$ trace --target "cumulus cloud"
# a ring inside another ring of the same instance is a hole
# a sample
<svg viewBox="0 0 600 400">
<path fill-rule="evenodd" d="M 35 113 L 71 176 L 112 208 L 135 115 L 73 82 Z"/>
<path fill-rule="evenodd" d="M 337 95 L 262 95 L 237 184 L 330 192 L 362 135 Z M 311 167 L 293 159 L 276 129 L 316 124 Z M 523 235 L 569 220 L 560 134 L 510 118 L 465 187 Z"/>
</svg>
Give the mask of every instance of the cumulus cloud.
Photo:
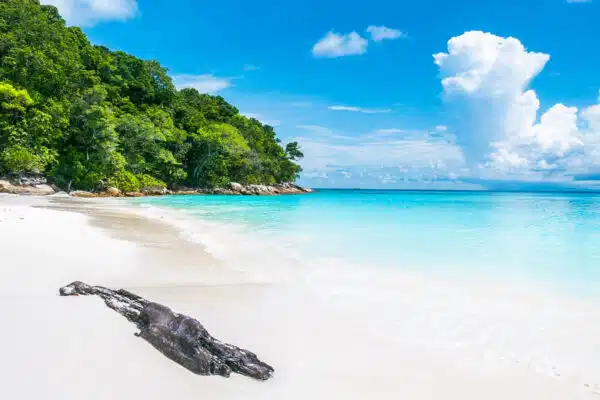
<svg viewBox="0 0 600 400">
<path fill-rule="evenodd" d="M 472 174 L 491 179 L 548 180 L 573 180 L 577 174 L 589 172 L 600 160 L 600 105 L 595 105 L 581 110 L 558 103 L 542 113 L 537 93 L 529 87 L 530 83 L 543 69 L 551 57 L 547 54 L 530 51 L 516 38 L 505 38 L 482 32 L 467 32 L 460 36 L 449 39 L 447 52 L 434 55 L 434 59 L 440 70 L 445 98 L 457 116 L 452 129 L 457 133 L 457 142 L 463 149 Z"/>
<path fill-rule="evenodd" d="M 320 40 L 313 46 L 312 52 L 313 56 L 318 57 L 336 58 L 344 56 L 355 55 L 359 55 L 363 54 L 367 51 L 368 41 L 355 32 L 353 32 L 346 34 L 339 34 L 333 31 L 330 31 Z"/>
<path fill-rule="evenodd" d="M 351 106 L 338 105 L 334 105 L 328 107 L 329 110 L 338 111 L 358 112 L 360 113 L 369 114 L 388 113 L 392 111 L 391 109 L 368 109 L 359 107 Z"/>
<path fill-rule="evenodd" d="M 372 25 L 367 28 L 366 32 L 367 31 L 370 35 L 372 41 L 378 42 L 384 40 L 392 40 L 408 36 L 405 33 L 399 30 L 382 26 L 376 26 Z"/>
<path fill-rule="evenodd" d="M 41 0 L 40 4 L 55 6 L 66 21 L 72 25 L 91 26 L 100 22 L 113 20 L 122 21 L 130 19 L 136 16 L 139 10 L 137 0 Z"/>
<path fill-rule="evenodd" d="M 187 74 L 173 76 L 173 82 L 178 89 L 189 88 L 193 88 L 197 90 L 201 93 L 211 94 L 215 94 L 232 86 L 232 82 L 231 78 L 220 78 L 210 74 L 193 75 Z"/>
</svg>

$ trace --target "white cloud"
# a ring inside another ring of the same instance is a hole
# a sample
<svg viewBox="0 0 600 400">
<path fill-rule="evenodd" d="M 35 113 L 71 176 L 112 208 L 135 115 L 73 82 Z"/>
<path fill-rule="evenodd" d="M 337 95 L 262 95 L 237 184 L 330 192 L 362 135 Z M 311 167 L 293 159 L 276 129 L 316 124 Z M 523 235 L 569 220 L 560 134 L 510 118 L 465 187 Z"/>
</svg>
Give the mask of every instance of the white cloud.
<svg viewBox="0 0 600 400">
<path fill-rule="evenodd" d="M 371 135 L 372 136 L 381 137 L 398 135 L 406 133 L 407 131 L 403 129 L 395 128 L 385 128 L 383 129 L 378 129 L 374 131 Z"/>
<path fill-rule="evenodd" d="M 40 4 L 55 6 L 66 21 L 72 25 L 91 26 L 104 21 L 108 21 L 112 20 L 123 21 L 130 19 L 136 16 L 139 10 L 137 0 L 41 0 Z"/>
<path fill-rule="evenodd" d="M 464 175 L 464 161 L 461 149 L 455 144 L 453 136 L 435 136 L 423 131 L 410 131 L 394 128 L 382 129 L 360 135 L 350 135 L 321 126 L 303 125 L 297 127 L 311 134 L 302 134 L 295 138 L 304 150 L 305 158 L 301 162 L 305 172 L 302 176 L 306 179 L 317 179 L 319 184 L 336 185 L 356 185 L 370 187 L 429 181 L 454 180 L 459 176 Z"/>
<path fill-rule="evenodd" d="M 567 3 L 571 4 L 584 3 L 590 3 L 593 1 L 591 0 L 566 0 L 567 2 Z"/>
<path fill-rule="evenodd" d="M 330 106 L 329 105 L 328 110 L 339 111 L 359 112 L 362 113 L 367 114 L 388 113 L 392 111 L 391 109 L 367 109 L 353 106 L 333 105 L 335 106 Z"/>
<path fill-rule="evenodd" d="M 313 46 L 312 53 L 314 57 L 321 57 L 334 58 L 351 55 L 359 55 L 363 54 L 367 51 L 368 41 L 355 32 L 352 32 L 348 34 L 339 34 L 333 31 L 330 31 L 320 40 Z"/>
<path fill-rule="evenodd" d="M 527 51 L 518 39 L 510 37 L 504 38 L 488 33 L 477 31 L 472 31 L 448 40 L 448 53 L 441 53 L 434 55 L 435 62 L 439 67 L 443 77 L 442 84 L 447 95 L 477 95 L 485 97 L 512 97 L 521 92 L 529 83 L 544 67 L 550 57 L 546 54 Z"/>
<path fill-rule="evenodd" d="M 388 40 L 392 40 L 408 36 L 405 33 L 399 30 L 382 26 L 376 26 L 372 25 L 367 28 L 367 31 L 370 35 L 373 41 L 377 42 L 388 39 Z"/>
<path fill-rule="evenodd" d="M 180 75 L 174 75 L 173 80 L 175 85 L 178 89 L 189 88 L 193 88 L 197 90 L 201 93 L 211 94 L 215 94 L 232 86 L 232 82 L 231 78 L 220 78 L 210 74 L 193 75 L 187 74 Z"/>
<path fill-rule="evenodd" d="M 355 137 L 350 136 L 343 134 L 337 133 L 330 129 L 326 127 L 315 125 L 297 125 L 296 128 L 306 132 L 312 136 L 305 136 L 308 138 L 319 140 L 331 140 L 341 142 L 351 141 L 355 139 Z"/>
<path fill-rule="evenodd" d="M 540 103 L 535 91 L 528 88 L 529 84 L 544 68 L 550 57 L 546 54 L 528 51 L 517 38 L 505 38 L 482 32 L 467 32 L 448 41 L 448 52 L 434 55 L 434 59 L 440 70 L 446 100 L 458 117 L 454 122 L 454 130 L 459 133 L 458 142 L 463 148 L 472 174 L 491 179 L 502 179 L 568 181 L 578 174 L 588 173 L 600 164 L 600 105 L 591 106 L 580 111 L 575 107 L 569 107 L 559 103 L 540 114 Z"/>
</svg>

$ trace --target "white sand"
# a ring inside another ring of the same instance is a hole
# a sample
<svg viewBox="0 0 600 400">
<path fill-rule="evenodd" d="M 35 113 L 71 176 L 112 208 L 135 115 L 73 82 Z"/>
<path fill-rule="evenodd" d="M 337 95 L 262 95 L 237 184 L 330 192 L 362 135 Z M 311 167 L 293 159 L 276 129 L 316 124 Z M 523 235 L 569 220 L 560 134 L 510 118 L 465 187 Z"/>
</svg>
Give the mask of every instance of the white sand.
<svg viewBox="0 0 600 400">
<path fill-rule="evenodd" d="M 593 303 L 544 297 L 497 289 L 474 290 L 413 278 L 382 275 L 361 277 L 359 272 L 320 270 L 298 273 L 303 278 L 259 284 L 240 271 L 231 270 L 203 252 L 201 246 L 184 242 L 169 226 L 122 216 L 98 202 L 85 215 L 30 207 L 34 204 L 47 204 L 47 199 L 0 196 L 0 368 L 1 398 L 12 399 L 374 399 L 515 399 L 571 400 L 597 398 L 599 377 L 592 373 L 600 356 L 599 308 Z M 268 382 L 257 382 L 237 375 L 229 379 L 196 376 L 168 360 L 134 335 L 135 327 L 95 298 L 59 298 L 57 288 L 74 280 L 126 288 L 200 319 L 214 336 L 252 350 L 276 368 L 276 376 Z M 78 202 L 61 206 L 82 209 Z"/>
</svg>

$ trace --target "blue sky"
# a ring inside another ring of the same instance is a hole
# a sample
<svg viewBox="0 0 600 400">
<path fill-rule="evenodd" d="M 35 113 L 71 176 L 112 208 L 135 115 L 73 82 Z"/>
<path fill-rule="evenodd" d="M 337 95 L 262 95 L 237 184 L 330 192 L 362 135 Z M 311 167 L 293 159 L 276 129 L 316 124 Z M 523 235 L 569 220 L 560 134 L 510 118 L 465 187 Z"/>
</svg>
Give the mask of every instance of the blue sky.
<svg viewBox="0 0 600 400">
<path fill-rule="evenodd" d="M 273 125 L 283 141 L 298 140 L 306 152 L 302 183 L 319 187 L 428 188 L 571 187 L 578 188 L 600 188 L 600 143 L 599 68 L 600 2 L 575 0 L 485 1 L 326 1 L 283 2 L 267 0 L 221 2 L 145 0 L 41 0 L 57 6 L 70 24 L 82 26 L 92 42 L 159 61 L 169 69 L 179 87 L 190 86 L 223 96 L 246 114 Z"/>
</svg>

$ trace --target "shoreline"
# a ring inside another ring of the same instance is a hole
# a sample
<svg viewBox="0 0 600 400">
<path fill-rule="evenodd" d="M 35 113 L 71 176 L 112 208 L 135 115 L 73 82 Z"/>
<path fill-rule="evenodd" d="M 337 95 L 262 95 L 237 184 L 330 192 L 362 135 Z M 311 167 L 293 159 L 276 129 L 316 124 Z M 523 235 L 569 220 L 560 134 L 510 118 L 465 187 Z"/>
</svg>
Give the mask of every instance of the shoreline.
<svg viewBox="0 0 600 400">
<path fill-rule="evenodd" d="M 45 196 L 59 194 L 82 198 L 109 198 L 167 196 L 194 195 L 220 195 L 243 196 L 265 196 L 306 194 L 313 193 L 313 189 L 300 186 L 292 182 L 271 185 L 255 184 L 244 185 L 234 182 L 223 188 L 180 188 L 171 190 L 164 187 L 145 188 L 136 192 L 124 192 L 114 187 L 107 187 L 101 191 L 89 191 L 77 190 L 65 192 L 55 185 L 49 185 L 45 177 L 22 179 L 18 180 L 0 177 L 0 193 L 19 195 Z"/>
<path fill-rule="evenodd" d="M 209 254 L 203 245 L 185 239 L 180 229 L 167 220 L 162 221 L 123 211 L 121 201 L 51 197 L 0 196 L 0 240 L 4 245 L 4 262 L 0 309 L 5 318 L 0 338 L 5 356 L 3 375 L 7 377 L 7 397 L 69 399 L 86 392 L 85 398 L 95 399 L 139 397 L 149 399 L 200 395 L 210 399 L 304 399 L 309 397 L 354 399 L 407 397 L 411 399 L 575 399 L 596 398 L 600 383 L 575 377 L 561 365 L 545 374 L 521 359 L 501 361 L 493 352 L 499 349 L 483 343 L 488 352 L 482 359 L 475 342 L 452 348 L 436 346 L 436 341 L 446 337 L 467 338 L 461 318 L 468 318 L 485 326 L 489 335 L 504 333 L 505 325 L 533 334 L 532 327 L 551 328 L 550 320 L 563 330 L 563 343 L 572 347 L 571 334 L 593 336 L 577 326 L 597 314 L 597 305 L 558 298 L 546 299 L 530 293 L 526 302 L 521 292 L 458 287 L 453 283 L 442 283 L 389 272 L 367 277 L 366 271 L 323 269 L 306 270 L 290 267 L 295 275 L 285 280 L 256 281 L 251 272 L 232 267 Z M 94 298 L 59 299 L 57 288 L 74 280 L 130 290 L 199 319 L 216 337 L 251 349 L 276 368 L 273 380 L 259 383 L 243 378 L 198 377 L 170 362 L 133 335 L 133 327 Z M 522 310 L 517 313 L 510 306 L 518 296 Z M 531 344 L 547 339 L 536 331 Z M 23 346 L 37 349 L 35 353 L 23 352 Z M 285 266 L 264 266 L 279 269 L 286 275 Z M 559 337 L 547 343 L 560 344 Z"/>
</svg>

